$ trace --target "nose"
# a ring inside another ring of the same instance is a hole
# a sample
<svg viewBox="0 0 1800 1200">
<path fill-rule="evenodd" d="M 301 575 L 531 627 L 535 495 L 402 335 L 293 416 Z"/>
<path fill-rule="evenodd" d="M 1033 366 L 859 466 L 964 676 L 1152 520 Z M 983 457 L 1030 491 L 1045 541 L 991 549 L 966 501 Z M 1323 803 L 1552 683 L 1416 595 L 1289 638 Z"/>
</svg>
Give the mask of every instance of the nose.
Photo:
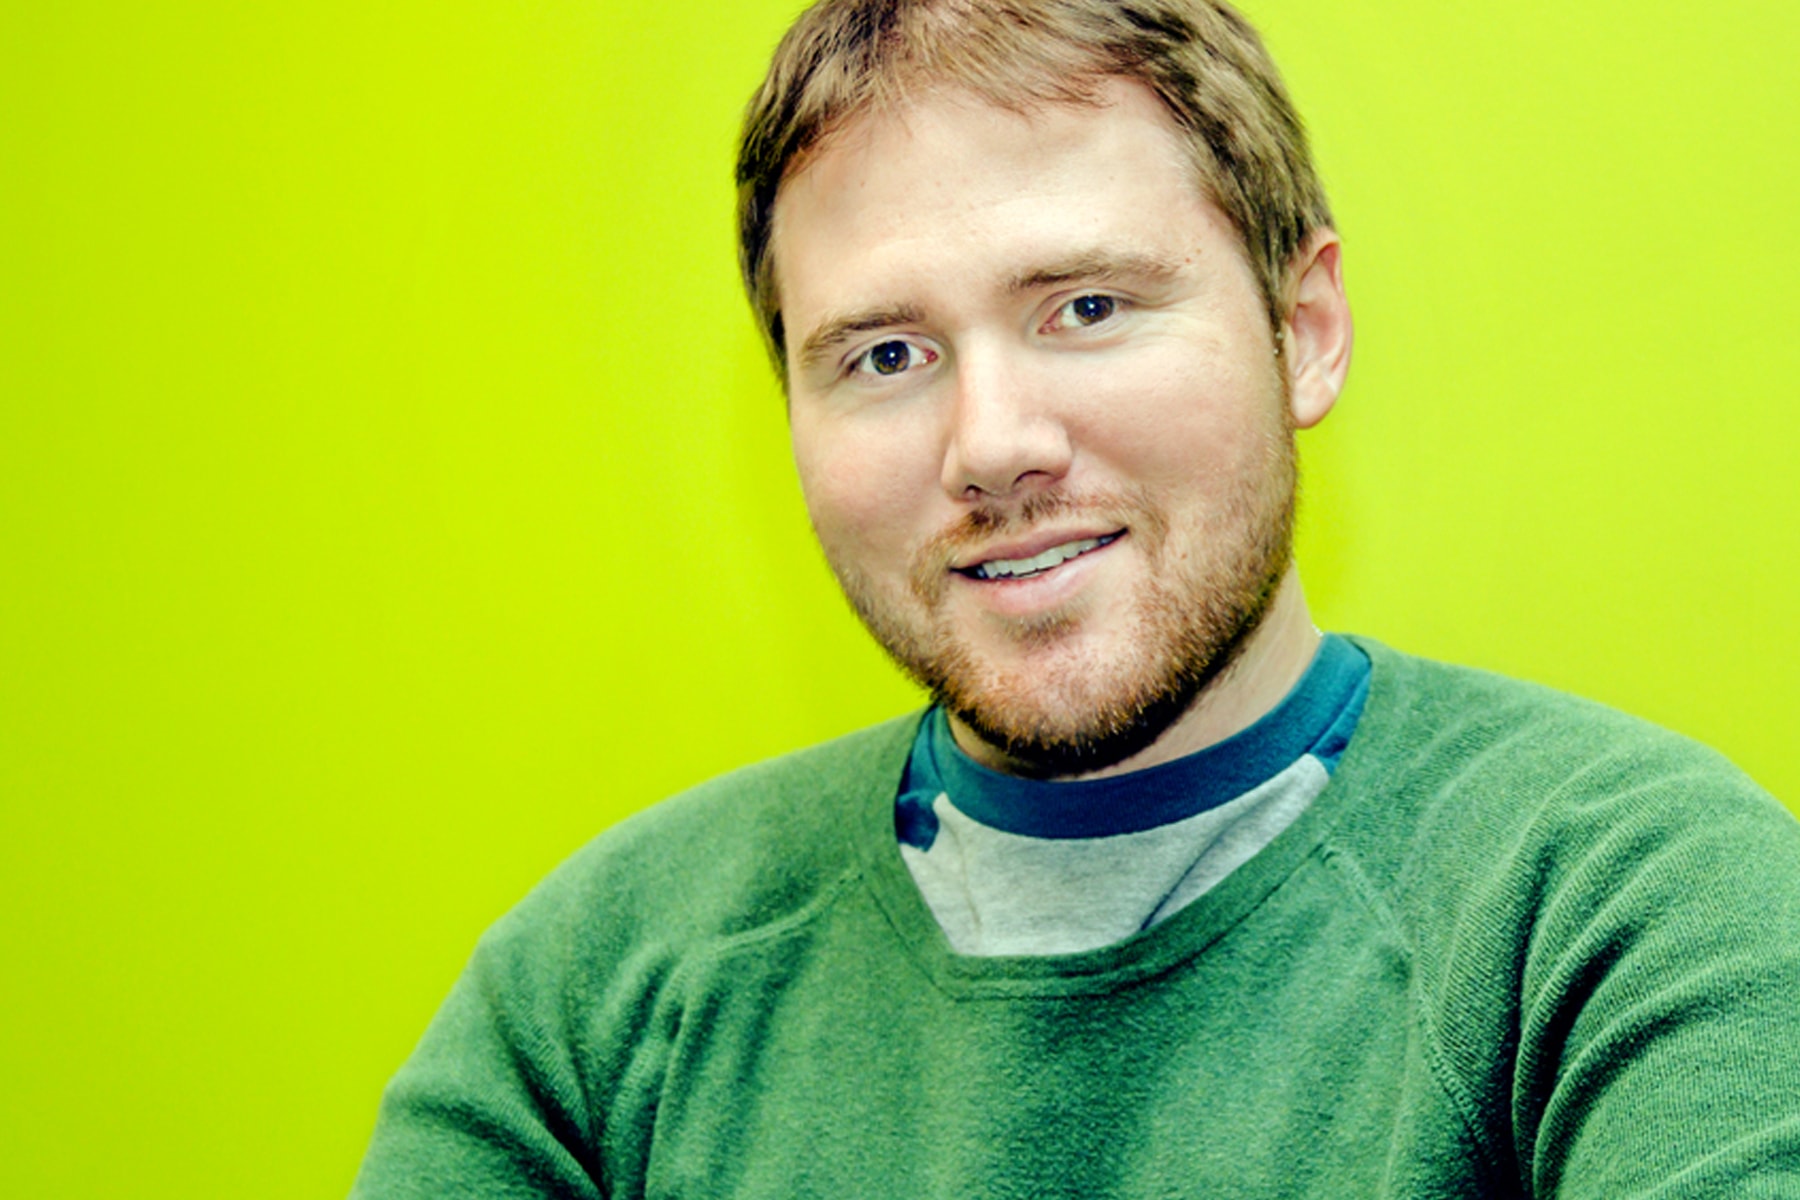
<svg viewBox="0 0 1800 1200">
<path fill-rule="evenodd" d="M 1037 378 L 1027 365 L 1004 353 L 969 350 L 958 357 L 950 428 L 943 465 L 942 484 L 947 494 L 957 500 L 1002 499 L 1055 484 L 1067 475 L 1074 457 L 1069 432 L 1055 409 L 1053 381 Z"/>
</svg>

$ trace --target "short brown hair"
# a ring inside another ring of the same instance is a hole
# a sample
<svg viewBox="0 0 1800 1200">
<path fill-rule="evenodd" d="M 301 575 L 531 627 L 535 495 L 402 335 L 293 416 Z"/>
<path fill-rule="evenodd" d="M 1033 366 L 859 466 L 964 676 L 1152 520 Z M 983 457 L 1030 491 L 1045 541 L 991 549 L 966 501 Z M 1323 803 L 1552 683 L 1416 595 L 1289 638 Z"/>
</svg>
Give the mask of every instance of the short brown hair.
<svg viewBox="0 0 1800 1200">
<path fill-rule="evenodd" d="M 1280 329 L 1288 263 L 1313 230 L 1332 224 L 1327 202 L 1310 158 L 1303 127 L 1271 59 L 1248 21 L 1221 0 L 819 0 L 789 28 L 745 114 L 737 165 L 739 255 L 743 279 L 772 358 L 785 375 L 784 332 L 769 250 L 775 203 L 782 181 L 833 133 L 865 112 L 890 110 L 936 87 L 959 88 L 995 105 L 1022 112 L 1045 103 L 1094 104 L 1099 85 L 1112 76 L 1138 80 L 1157 92 L 1187 138 L 1203 189 L 1236 227 L 1275 328 Z"/>
</svg>

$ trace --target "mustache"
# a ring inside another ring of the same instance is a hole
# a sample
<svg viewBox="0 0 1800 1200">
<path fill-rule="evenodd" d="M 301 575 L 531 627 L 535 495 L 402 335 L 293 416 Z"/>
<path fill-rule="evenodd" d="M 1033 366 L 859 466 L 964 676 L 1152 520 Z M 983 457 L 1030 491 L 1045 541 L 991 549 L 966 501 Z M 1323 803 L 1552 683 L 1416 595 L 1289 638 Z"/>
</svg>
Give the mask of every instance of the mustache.
<svg viewBox="0 0 1800 1200">
<path fill-rule="evenodd" d="M 929 602 L 939 598 L 947 586 L 950 564 L 986 543 L 1000 538 L 1023 535 L 1050 522 L 1072 517 L 1110 528 L 1129 528 L 1153 545 L 1160 543 L 1168 524 L 1142 489 L 1095 490 L 1077 494 L 1061 490 L 1034 492 L 1019 500 L 980 502 L 925 542 L 914 556 L 911 584 L 915 593 Z"/>
</svg>

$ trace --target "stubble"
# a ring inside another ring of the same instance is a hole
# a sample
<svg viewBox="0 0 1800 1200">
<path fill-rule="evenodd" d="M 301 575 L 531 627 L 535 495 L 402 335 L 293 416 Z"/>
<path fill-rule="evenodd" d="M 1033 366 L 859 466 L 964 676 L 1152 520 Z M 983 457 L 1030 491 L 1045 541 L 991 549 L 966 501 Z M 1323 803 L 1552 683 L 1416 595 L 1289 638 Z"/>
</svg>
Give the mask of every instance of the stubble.
<svg viewBox="0 0 1800 1200">
<path fill-rule="evenodd" d="M 1143 488 L 1078 495 L 1059 490 L 1036 494 L 1020 504 L 977 507 L 916 552 L 906 597 L 881 597 L 867 580 L 834 559 L 832 566 L 860 619 L 892 658 L 943 706 L 1024 773 L 1044 778 L 1077 775 L 1110 767 L 1152 745 L 1226 673 L 1267 612 L 1290 563 L 1297 476 L 1294 430 L 1285 422 L 1270 430 L 1262 457 L 1197 519 L 1200 529 L 1180 528 Z M 946 611 L 952 564 L 963 554 L 1065 517 L 1128 529 L 1148 570 L 1121 618 L 1126 630 L 1106 659 L 1075 646 L 1087 615 L 1080 606 L 1033 618 L 1003 620 L 1003 632 L 1015 649 L 1006 663 L 997 662 L 961 636 Z"/>
</svg>

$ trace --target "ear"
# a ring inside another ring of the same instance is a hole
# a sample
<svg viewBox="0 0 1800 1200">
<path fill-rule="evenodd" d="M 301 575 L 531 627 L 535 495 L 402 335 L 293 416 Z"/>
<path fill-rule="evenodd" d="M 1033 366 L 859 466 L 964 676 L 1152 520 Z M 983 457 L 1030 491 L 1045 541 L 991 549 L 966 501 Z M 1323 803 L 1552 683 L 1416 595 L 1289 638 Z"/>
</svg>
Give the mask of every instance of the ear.
<svg viewBox="0 0 1800 1200">
<path fill-rule="evenodd" d="M 1296 253 L 1290 275 L 1288 316 L 1283 328 L 1283 358 L 1288 377 L 1290 406 L 1297 429 L 1315 426 L 1329 413 L 1344 385 L 1350 361 L 1353 338 L 1352 318 L 1342 281 L 1341 240 L 1335 230 L 1324 228 L 1315 231 Z"/>
</svg>

